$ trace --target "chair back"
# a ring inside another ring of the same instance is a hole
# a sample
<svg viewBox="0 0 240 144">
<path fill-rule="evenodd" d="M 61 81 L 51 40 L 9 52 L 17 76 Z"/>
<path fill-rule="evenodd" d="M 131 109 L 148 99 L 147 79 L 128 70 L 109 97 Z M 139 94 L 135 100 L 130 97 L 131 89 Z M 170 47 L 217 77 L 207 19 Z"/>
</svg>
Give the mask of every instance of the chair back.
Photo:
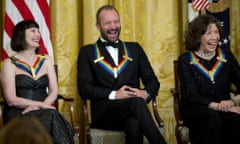
<svg viewBox="0 0 240 144">
<path fill-rule="evenodd" d="M 173 106 L 174 112 L 176 123 L 175 130 L 175 134 L 177 141 L 178 144 L 188 144 L 189 142 L 189 129 L 185 126 L 184 125 L 180 112 L 179 108 L 180 96 L 180 86 L 178 70 L 178 61 L 176 60 L 173 61 L 174 79 L 174 88 L 173 88 L 170 90 L 173 96 Z"/>
<path fill-rule="evenodd" d="M 175 87 L 171 90 L 174 97 L 174 113 L 177 121 L 182 123 L 182 119 L 180 114 L 179 111 L 179 109 L 180 95 L 179 88 L 180 84 L 179 83 L 178 66 L 178 61 L 176 60 L 173 61 L 174 77 L 174 85 Z"/>
<path fill-rule="evenodd" d="M 69 98 L 62 95 L 58 94 L 57 99 L 55 102 L 55 107 L 58 109 L 56 110 L 60 112 L 60 110 L 59 101 L 62 100 L 67 103 L 68 103 L 69 113 L 70 111 L 69 115 L 70 113 L 70 122 L 72 126 L 74 133 L 75 136 L 79 137 L 79 140 L 78 140 L 80 143 L 80 128 L 78 123 L 77 120 L 74 107 L 74 98 Z M 55 63 L 54 65 L 54 69 L 56 74 L 57 80 L 58 82 L 58 67 Z"/>
<path fill-rule="evenodd" d="M 174 78 L 175 86 L 175 90 L 179 92 L 179 81 L 178 68 L 178 61 L 176 60 L 173 61 L 174 71 Z"/>
</svg>

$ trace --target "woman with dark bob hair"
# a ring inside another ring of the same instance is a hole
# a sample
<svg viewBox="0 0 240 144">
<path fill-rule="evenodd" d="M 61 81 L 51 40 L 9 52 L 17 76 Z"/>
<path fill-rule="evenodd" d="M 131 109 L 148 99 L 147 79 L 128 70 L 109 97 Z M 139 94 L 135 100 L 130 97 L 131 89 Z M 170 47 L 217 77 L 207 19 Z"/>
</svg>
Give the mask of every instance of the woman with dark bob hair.
<svg viewBox="0 0 240 144">
<path fill-rule="evenodd" d="M 240 95 L 230 97 L 230 88 L 232 84 L 236 86 L 238 95 L 240 92 L 240 68 L 236 59 L 230 50 L 230 49 L 220 47 L 219 43 L 221 36 L 221 27 L 217 18 L 209 15 L 200 15 L 191 22 L 185 36 L 185 41 L 187 52 L 183 53 L 179 58 L 179 73 L 181 92 L 181 105 L 180 109 L 185 125 L 189 126 L 191 143 L 196 144 L 225 144 L 227 143 L 232 144 L 239 141 L 240 133 L 240 109 L 238 105 L 240 99 Z"/>
<path fill-rule="evenodd" d="M 52 137 L 54 144 L 73 144 L 73 131 L 71 127 L 67 121 L 58 113 L 53 105 L 57 97 L 58 91 L 57 80 L 56 75 L 53 64 L 50 57 L 46 55 L 41 55 L 37 53 L 39 46 L 40 37 L 39 26 L 35 21 L 31 20 L 25 20 L 18 23 L 14 28 L 12 33 L 11 46 L 12 50 L 17 52 L 11 56 L 3 61 L 2 65 L 1 80 L 3 89 L 4 97 L 6 103 L 4 107 L 3 114 L 4 123 L 7 123 L 12 120 L 19 117 L 33 117 L 37 118 L 46 129 Z"/>
</svg>

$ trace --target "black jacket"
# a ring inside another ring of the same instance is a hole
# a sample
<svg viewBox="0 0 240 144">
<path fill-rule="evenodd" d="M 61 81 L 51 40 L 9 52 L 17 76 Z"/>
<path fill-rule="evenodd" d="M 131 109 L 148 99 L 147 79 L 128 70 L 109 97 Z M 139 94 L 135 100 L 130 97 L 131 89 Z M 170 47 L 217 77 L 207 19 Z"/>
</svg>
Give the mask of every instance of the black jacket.
<svg viewBox="0 0 240 144">
<path fill-rule="evenodd" d="M 99 40 L 94 44 L 86 45 L 81 48 L 78 59 L 78 88 L 80 95 L 83 99 L 91 99 L 91 104 L 93 117 L 100 114 L 108 105 L 108 96 L 112 90 L 117 90 L 124 85 L 126 85 L 137 88 L 140 88 L 140 79 L 144 86 L 144 89 L 148 92 L 151 97 L 156 96 L 160 86 L 160 83 L 155 75 L 147 57 L 141 46 L 137 43 L 133 42 L 125 42 L 119 41 L 119 65 L 118 69 L 117 74 L 113 72 L 112 68 L 117 67 L 114 63 L 113 60 L 102 42 Z"/>
<path fill-rule="evenodd" d="M 231 51 L 227 49 L 223 49 L 217 48 L 217 54 L 215 57 L 208 61 L 200 58 L 195 55 L 199 62 L 209 70 L 216 66 L 219 61 L 217 58 L 220 49 L 225 58 L 226 62 L 220 61 L 223 63 L 218 68 L 217 73 L 213 81 L 203 73 L 201 69 L 193 64 L 191 64 L 191 52 L 187 52 L 183 54 L 179 57 L 179 74 L 181 89 L 181 107 L 188 109 L 194 106 L 199 106 L 208 107 L 210 102 L 219 102 L 222 100 L 230 100 L 230 88 L 233 83 L 236 87 L 239 94 L 240 91 L 240 68 L 238 63 Z"/>
</svg>

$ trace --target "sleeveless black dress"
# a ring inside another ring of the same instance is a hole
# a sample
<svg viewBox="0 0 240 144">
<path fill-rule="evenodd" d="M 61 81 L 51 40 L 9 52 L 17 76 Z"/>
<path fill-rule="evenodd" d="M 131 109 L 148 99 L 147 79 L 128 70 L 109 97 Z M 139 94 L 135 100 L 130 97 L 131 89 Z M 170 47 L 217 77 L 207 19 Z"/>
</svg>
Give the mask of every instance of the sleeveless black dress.
<svg viewBox="0 0 240 144">
<path fill-rule="evenodd" d="M 32 111 L 23 115 L 22 112 L 25 109 L 15 107 L 11 107 L 6 104 L 4 108 L 3 113 L 4 122 L 6 123 L 12 119 L 13 119 L 17 117 L 33 116 L 37 118 L 43 125 L 47 130 L 52 137 L 54 144 L 72 144 L 74 143 L 73 136 L 73 131 L 70 125 L 69 124 L 56 110 L 52 109 L 43 109 Z M 48 75 L 46 74 L 35 80 L 31 77 L 27 75 L 23 74 L 19 74 L 17 75 L 16 76 L 16 95 L 24 98 L 39 101 L 44 101 L 44 100 L 47 96 L 47 91 L 46 89 L 49 83 Z"/>
</svg>

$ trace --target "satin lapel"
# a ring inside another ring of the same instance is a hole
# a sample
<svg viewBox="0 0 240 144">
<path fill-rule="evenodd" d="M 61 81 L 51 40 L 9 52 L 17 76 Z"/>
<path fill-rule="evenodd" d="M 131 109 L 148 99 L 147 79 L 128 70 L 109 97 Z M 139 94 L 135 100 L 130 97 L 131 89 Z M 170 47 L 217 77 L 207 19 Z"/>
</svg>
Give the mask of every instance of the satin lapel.
<svg viewBox="0 0 240 144">
<path fill-rule="evenodd" d="M 128 48 L 127 48 L 125 43 L 122 44 L 125 46 L 122 46 L 122 52 L 120 52 L 122 56 L 120 56 L 120 61 L 118 65 L 116 66 L 113 61 L 110 55 L 107 51 L 105 47 L 103 45 L 99 44 L 95 44 L 95 58 L 94 63 L 98 64 L 104 69 L 111 75 L 115 78 L 118 78 L 119 74 L 120 76 L 121 74 L 130 62 L 134 60 L 131 57 L 130 50 L 129 52 Z"/>
<path fill-rule="evenodd" d="M 123 58 L 123 45 L 121 41 L 119 41 L 119 46 L 118 50 L 119 48 L 118 53 L 118 62 L 120 62 Z"/>
<path fill-rule="evenodd" d="M 101 53 L 105 60 L 109 62 L 112 66 L 116 66 L 111 56 L 103 44 L 99 39 L 97 42 L 97 43 L 99 47 Z"/>
<path fill-rule="evenodd" d="M 123 60 L 124 50 L 122 41 L 119 41 L 119 51 L 118 56 L 119 54 L 118 61 L 121 62 L 122 58 Z M 120 73 L 122 74 L 118 76 L 118 82 L 119 82 L 123 81 L 124 77 L 128 76 L 127 75 L 127 73 Z"/>
</svg>

